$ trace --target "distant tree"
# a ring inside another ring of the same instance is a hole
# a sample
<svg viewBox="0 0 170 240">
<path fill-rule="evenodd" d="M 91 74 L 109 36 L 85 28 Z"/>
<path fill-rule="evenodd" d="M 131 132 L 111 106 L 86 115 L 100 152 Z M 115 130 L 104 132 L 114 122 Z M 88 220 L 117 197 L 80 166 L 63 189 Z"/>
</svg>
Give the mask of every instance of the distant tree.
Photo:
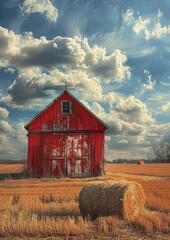
<svg viewBox="0 0 170 240">
<path fill-rule="evenodd" d="M 170 143 L 166 142 L 162 143 L 160 143 L 154 146 L 153 145 L 153 150 L 155 162 L 164 163 L 170 163 Z"/>
</svg>

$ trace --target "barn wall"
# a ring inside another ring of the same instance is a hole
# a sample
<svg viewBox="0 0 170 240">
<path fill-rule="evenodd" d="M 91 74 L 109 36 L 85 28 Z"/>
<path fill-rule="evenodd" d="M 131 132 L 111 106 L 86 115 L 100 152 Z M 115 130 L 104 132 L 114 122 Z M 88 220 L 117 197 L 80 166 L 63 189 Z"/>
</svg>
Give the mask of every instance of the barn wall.
<svg viewBox="0 0 170 240">
<path fill-rule="evenodd" d="M 91 176 L 96 176 L 102 174 L 104 170 L 104 132 L 94 132 L 90 134 L 90 138 L 91 152 Z"/>
<path fill-rule="evenodd" d="M 37 175 L 42 175 L 42 162 L 40 161 L 41 157 L 41 134 L 29 134 L 28 137 L 28 168 L 34 175 L 39 174 Z"/>
<path fill-rule="evenodd" d="M 56 176 L 61 177 L 65 176 L 72 177 L 81 177 L 94 176 L 98 175 L 103 171 L 104 163 L 104 132 L 100 132 L 98 133 L 94 132 L 89 134 L 75 133 L 71 133 L 67 134 L 63 133 L 33 133 L 29 134 L 28 149 L 28 166 L 33 172 L 33 174 L 51 176 Z"/>
</svg>

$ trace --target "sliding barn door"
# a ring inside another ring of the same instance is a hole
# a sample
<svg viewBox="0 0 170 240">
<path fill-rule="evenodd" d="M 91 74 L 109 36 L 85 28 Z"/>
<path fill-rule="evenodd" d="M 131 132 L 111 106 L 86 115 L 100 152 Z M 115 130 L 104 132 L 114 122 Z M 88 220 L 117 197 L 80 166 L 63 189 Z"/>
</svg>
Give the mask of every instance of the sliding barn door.
<svg viewBox="0 0 170 240">
<path fill-rule="evenodd" d="M 66 152 L 67 158 L 67 176 L 70 177 L 83 177 L 90 176 L 90 164 L 91 162 L 89 156 L 90 158 L 89 140 L 89 136 L 84 134 L 69 134 L 67 137 L 67 142 L 66 146 L 67 146 Z"/>
</svg>

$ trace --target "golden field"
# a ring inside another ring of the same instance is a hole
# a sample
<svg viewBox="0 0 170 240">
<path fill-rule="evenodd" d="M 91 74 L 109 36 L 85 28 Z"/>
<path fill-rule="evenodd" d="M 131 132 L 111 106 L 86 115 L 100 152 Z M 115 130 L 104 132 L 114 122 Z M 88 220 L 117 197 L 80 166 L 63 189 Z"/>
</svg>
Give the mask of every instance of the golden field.
<svg viewBox="0 0 170 240">
<path fill-rule="evenodd" d="M 105 168 L 106 172 L 123 173 L 138 175 L 156 176 L 159 177 L 170 177 L 170 163 L 147 163 L 143 165 L 133 164 L 106 164 Z"/>
<path fill-rule="evenodd" d="M 24 167 L 24 164 L 0 164 L 0 174 L 11 173 L 17 173 L 21 172 Z"/>
<path fill-rule="evenodd" d="M 75 179 L 63 178 L 59 179 L 53 178 L 29 179 L 21 179 L 17 180 L 7 179 L 0 181 L 0 238 L 5 239 L 75 239 L 79 240 L 84 239 L 137 239 L 170 239 L 170 174 L 167 169 L 170 165 L 162 164 L 160 168 L 156 170 L 155 164 L 149 164 L 132 166 L 132 164 L 106 164 L 106 176 L 94 178 Z M 116 216 L 106 217 L 99 217 L 93 222 L 89 219 L 83 220 L 80 213 L 78 203 L 79 193 L 81 189 L 87 182 L 99 180 L 103 181 L 114 178 L 124 178 L 128 180 L 136 181 L 142 185 L 146 198 L 145 210 L 141 212 L 139 216 L 132 222 L 129 222 Z M 4 173 L 14 172 L 15 165 L 3 167 L 3 172 L 0 164 L 0 173 Z M 141 167 L 147 168 L 145 171 Z M 17 167 L 23 168 L 23 165 Z M 8 170 L 5 172 L 4 168 Z"/>
</svg>

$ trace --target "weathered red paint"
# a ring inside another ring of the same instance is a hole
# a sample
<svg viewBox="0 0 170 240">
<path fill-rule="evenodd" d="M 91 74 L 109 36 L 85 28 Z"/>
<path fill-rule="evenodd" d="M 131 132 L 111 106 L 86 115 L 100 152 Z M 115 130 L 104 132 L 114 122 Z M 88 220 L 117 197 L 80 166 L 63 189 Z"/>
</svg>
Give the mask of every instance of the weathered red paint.
<svg viewBox="0 0 170 240">
<path fill-rule="evenodd" d="M 94 176 L 101 174 L 104 168 L 104 132 L 108 127 L 74 97 L 69 92 L 65 91 L 28 124 L 24 127 L 28 130 L 28 168 L 33 171 L 34 174 L 41 175 L 77 177 Z M 69 101 L 71 104 L 71 114 L 62 113 L 62 101 Z"/>
</svg>

